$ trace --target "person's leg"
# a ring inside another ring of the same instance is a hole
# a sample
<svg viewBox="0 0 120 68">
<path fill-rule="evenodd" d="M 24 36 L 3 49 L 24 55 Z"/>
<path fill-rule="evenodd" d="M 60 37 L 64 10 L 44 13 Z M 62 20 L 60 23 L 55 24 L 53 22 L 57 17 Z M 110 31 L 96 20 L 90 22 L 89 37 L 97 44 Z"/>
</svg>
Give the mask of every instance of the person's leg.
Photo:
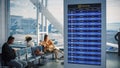
<svg viewBox="0 0 120 68">
<path fill-rule="evenodd" d="M 23 66 L 19 61 L 15 60 L 12 60 L 8 62 L 7 65 L 18 68 L 23 68 Z"/>
<path fill-rule="evenodd" d="M 60 50 L 56 49 L 62 54 L 64 54 L 64 52 Z"/>
<path fill-rule="evenodd" d="M 59 52 L 63 55 L 59 58 L 61 59 L 62 58 L 64 58 L 64 52 L 58 49 L 56 49 L 58 53 Z"/>
<path fill-rule="evenodd" d="M 57 49 L 53 49 L 55 50 L 53 51 L 55 55 L 55 58 L 57 61 L 58 57 L 58 50 Z"/>
<path fill-rule="evenodd" d="M 54 50 L 61 53 L 62 54 L 64 54 L 64 52 L 56 48 Z"/>
<path fill-rule="evenodd" d="M 25 68 L 27 66 L 27 62 L 25 61 L 19 60 L 19 61 L 23 66 L 23 68 Z"/>
</svg>

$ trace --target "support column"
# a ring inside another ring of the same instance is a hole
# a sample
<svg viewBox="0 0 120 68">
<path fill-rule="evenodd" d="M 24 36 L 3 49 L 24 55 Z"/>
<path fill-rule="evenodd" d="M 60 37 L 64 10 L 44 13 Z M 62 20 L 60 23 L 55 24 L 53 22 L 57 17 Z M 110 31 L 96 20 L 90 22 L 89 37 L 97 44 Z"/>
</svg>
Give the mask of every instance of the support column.
<svg viewBox="0 0 120 68">
<path fill-rule="evenodd" d="M 9 14 L 10 10 L 9 12 L 10 4 L 10 0 L 0 0 L 0 54 L 2 49 L 3 48 L 1 48 L 3 44 L 7 39 L 8 35 L 9 35 L 8 24 L 10 22 L 9 19 Z"/>
<path fill-rule="evenodd" d="M 45 16 L 45 22 L 46 32 L 48 35 L 48 25 L 47 18 Z M 45 0 L 45 8 L 47 8 L 47 4 L 48 0 Z"/>
<path fill-rule="evenodd" d="M 37 11 L 37 15 L 36 13 L 37 19 L 36 23 L 37 21 L 37 45 L 39 45 L 39 39 L 40 41 L 39 36 L 39 30 L 40 32 L 39 27 L 40 27 L 39 18 L 39 1 L 37 0 L 38 1 L 37 4 L 37 9 L 36 7 Z"/>
</svg>

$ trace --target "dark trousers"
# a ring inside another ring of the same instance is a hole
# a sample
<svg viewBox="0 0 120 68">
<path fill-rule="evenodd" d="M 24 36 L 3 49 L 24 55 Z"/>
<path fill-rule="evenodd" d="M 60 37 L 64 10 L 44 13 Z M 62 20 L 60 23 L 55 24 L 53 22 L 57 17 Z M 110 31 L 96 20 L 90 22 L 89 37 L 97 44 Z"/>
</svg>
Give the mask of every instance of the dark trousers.
<svg viewBox="0 0 120 68">
<path fill-rule="evenodd" d="M 12 66 L 18 68 L 25 68 L 27 66 L 27 62 L 19 60 L 14 59 L 8 62 L 7 63 L 8 66 Z"/>
</svg>

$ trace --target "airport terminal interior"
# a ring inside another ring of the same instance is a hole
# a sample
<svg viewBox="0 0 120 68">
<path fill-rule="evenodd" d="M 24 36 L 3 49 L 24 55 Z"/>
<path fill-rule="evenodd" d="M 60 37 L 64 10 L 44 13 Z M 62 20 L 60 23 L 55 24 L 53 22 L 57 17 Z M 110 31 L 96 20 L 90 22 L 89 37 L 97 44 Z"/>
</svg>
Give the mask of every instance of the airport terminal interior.
<svg viewBox="0 0 120 68">
<path fill-rule="evenodd" d="M 120 1 L 118 0 L 93 0 L 93 2 L 89 2 L 89 0 L 85 2 L 84 0 L 70 0 L 72 1 L 66 0 L 0 0 L 0 68 L 8 68 L 12 66 L 10 66 L 5 64 L 1 56 L 2 56 L 2 48 L 3 44 L 7 41 L 9 36 L 13 36 L 15 38 L 13 44 L 10 45 L 10 47 L 16 50 L 16 56 L 17 54 L 16 60 L 20 60 L 28 62 L 27 63 L 27 68 L 61 68 L 70 67 L 65 65 L 72 65 L 74 66 L 70 68 L 89 68 L 120 68 L 120 58 L 118 42 L 120 41 L 118 36 L 118 40 L 116 40 L 116 36 L 119 31 L 120 33 L 120 13 L 119 15 L 120 9 L 119 10 L 120 5 Z M 33 54 L 34 50 L 38 48 L 41 52 L 44 52 L 44 48 L 42 43 L 45 39 L 45 37 L 46 33 L 52 42 L 56 49 L 53 50 L 60 50 L 57 54 L 58 55 L 58 59 L 56 60 L 56 52 L 53 51 L 49 53 L 45 53 L 38 55 L 33 56 Z M 27 43 L 26 45 L 26 40 L 28 37 L 32 38 L 31 41 L 34 44 L 30 47 L 29 48 Z M 61 51 L 65 53 L 63 55 Z"/>
</svg>

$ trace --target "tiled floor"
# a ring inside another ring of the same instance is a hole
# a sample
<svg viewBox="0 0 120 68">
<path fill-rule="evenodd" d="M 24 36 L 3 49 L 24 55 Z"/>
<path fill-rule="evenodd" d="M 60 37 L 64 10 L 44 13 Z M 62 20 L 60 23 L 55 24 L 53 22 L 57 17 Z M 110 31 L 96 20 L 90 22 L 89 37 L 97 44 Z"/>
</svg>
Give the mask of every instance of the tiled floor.
<svg viewBox="0 0 120 68">
<path fill-rule="evenodd" d="M 106 68 L 120 68 L 120 56 L 117 55 L 117 53 L 107 53 L 106 58 L 107 59 L 106 62 Z M 49 62 L 48 60 L 48 63 L 42 66 L 33 67 L 36 68 L 65 68 L 63 67 L 65 66 L 60 63 L 64 60 L 60 60 L 59 62 L 55 62 L 54 60 L 50 60 Z"/>
<path fill-rule="evenodd" d="M 120 68 L 120 56 L 117 55 L 117 53 L 107 53 L 106 58 L 107 59 L 106 62 L 106 68 Z M 50 62 L 43 66 L 38 67 L 41 68 L 64 68 L 64 65 L 61 65 L 60 61 L 59 63 L 54 62 L 56 61 L 51 61 L 53 62 Z"/>
<path fill-rule="evenodd" d="M 43 66 L 38 67 L 41 68 L 64 68 L 64 65 L 61 64 L 62 61 L 57 62 L 53 61 L 50 62 Z"/>
<path fill-rule="evenodd" d="M 120 56 L 117 55 L 117 53 L 107 53 L 107 58 L 106 56 L 107 61 L 106 65 L 107 63 L 106 67 L 107 66 L 106 68 L 120 68 Z"/>
</svg>

